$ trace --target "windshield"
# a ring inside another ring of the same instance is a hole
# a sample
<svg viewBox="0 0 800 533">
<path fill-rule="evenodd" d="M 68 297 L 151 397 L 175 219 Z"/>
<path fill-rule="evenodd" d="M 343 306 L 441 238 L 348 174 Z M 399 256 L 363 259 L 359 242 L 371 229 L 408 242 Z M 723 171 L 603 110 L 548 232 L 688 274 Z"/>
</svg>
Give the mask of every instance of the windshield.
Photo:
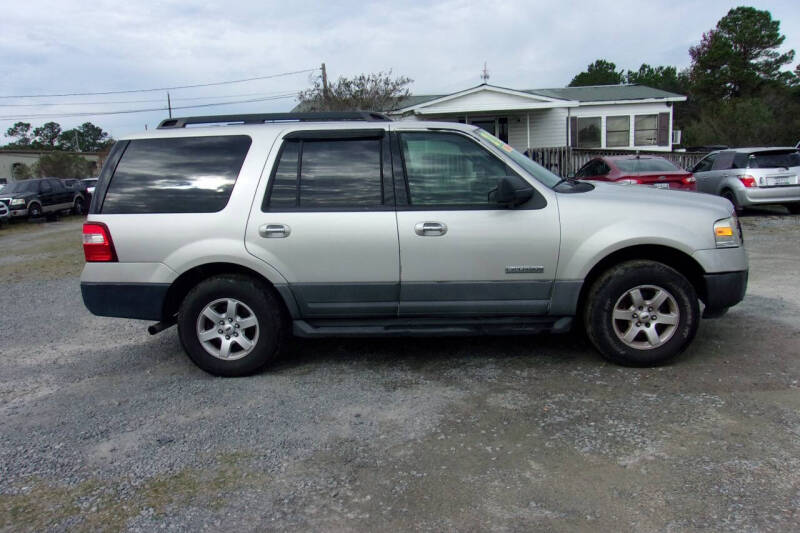
<svg viewBox="0 0 800 533">
<path fill-rule="evenodd" d="M 672 172 L 681 170 L 668 160 L 659 158 L 643 158 L 639 159 L 627 159 L 611 160 L 621 171 L 629 173 L 652 172 Z"/>
<path fill-rule="evenodd" d="M 519 165 L 538 181 L 551 188 L 561 182 L 561 178 L 543 167 L 524 155 L 520 153 L 510 146 L 481 128 L 474 129 L 480 137 L 497 149 L 501 150 L 515 162 Z"/>
<path fill-rule="evenodd" d="M 18 182 L 13 182 L 5 186 L 2 190 L 2 194 L 17 193 L 32 192 L 36 192 L 38 182 L 34 181 L 16 181 Z"/>
<path fill-rule="evenodd" d="M 759 152 L 751 154 L 748 159 L 748 168 L 759 168 L 763 169 L 774 168 L 784 168 L 800 166 L 800 152 L 794 151 L 774 151 L 770 152 Z"/>
</svg>

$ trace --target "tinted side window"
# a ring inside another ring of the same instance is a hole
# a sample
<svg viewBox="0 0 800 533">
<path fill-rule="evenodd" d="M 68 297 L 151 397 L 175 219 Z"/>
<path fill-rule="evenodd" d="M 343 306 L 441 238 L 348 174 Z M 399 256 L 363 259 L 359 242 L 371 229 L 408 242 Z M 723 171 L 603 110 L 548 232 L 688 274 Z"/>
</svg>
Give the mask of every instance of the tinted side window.
<svg viewBox="0 0 800 533">
<path fill-rule="evenodd" d="M 705 172 L 711 170 L 715 159 L 717 154 L 710 154 L 696 164 L 692 171 L 693 172 Z"/>
<path fill-rule="evenodd" d="M 713 163 L 712 170 L 726 170 L 732 168 L 735 152 L 731 151 L 725 151 L 719 153 Z"/>
<path fill-rule="evenodd" d="M 300 206 L 313 208 L 324 207 L 372 207 L 382 205 L 383 199 L 381 177 L 380 140 L 336 140 L 334 141 L 304 141 L 303 146 L 300 179 Z"/>
<path fill-rule="evenodd" d="M 58 180 L 49 180 L 53 188 L 54 192 L 59 193 L 66 192 L 67 188 L 66 190 L 65 184 L 62 181 Z"/>
<path fill-rule="evenodd" d="M 41 193 L 48 193 L 52 192 L 52 186 L 49 182 L 48 180 L 41 180 L 39 183 L 39 189 Z"/>
<path fill-rule="evenodd" d="M 512 171 L 502 162 L 476 143 L 458 134 L 431 132 L 422 133 L 402 133 L 400 137 L 410 197 L 409 204 L 420 206 L 488 206 L 488 193 L 496 187 L 498 179 L 503 176 L 513 175 Z"/>
<path fill-rule="evenodd" d="M 100 212 L 107 214 L 136 213 L 204 213 L 220 211 L 226 206 L 251 143 L 250 136 L 232 136 L 190 137 L 132 140 L 127 147 L 110 181 Z"/>
<path fill-rule="evenodd" d="M 261 209 L 284 207 L 316 209 L 333 208 L 354 208 L 359 209 L 382 206 L 384 202 L 381 166 L 381 139 L 289 140 L 285 142 L 278 162 L 273 173 L 269 193 Z"/>
</svg>

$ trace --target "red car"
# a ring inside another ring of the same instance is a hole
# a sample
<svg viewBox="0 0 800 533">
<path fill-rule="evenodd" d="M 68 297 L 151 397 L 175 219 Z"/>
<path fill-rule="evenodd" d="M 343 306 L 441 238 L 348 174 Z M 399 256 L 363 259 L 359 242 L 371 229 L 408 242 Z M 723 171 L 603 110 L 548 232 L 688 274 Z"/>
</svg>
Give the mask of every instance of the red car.
<svg viewBox="0 0 800 533">
<path fill-rule="evenodd" d="M 642 185 L 679 190 L 696 191 L 696 180 L 692 173 L 681 169 L 665 158 L 656 156 L 645 156 L 627 155 L 625 156 L 607 156 L 594 158 L 581 167 L 575 175 L 576 179 L 595 181 L 603 181 L 621 184 Z"/>
</svg>

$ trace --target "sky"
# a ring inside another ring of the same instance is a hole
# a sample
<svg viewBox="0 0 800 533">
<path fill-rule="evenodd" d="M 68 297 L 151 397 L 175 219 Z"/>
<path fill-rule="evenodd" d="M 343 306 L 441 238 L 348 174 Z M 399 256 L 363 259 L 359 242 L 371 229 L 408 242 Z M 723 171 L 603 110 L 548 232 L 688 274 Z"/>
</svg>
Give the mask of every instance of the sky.
<svg viewBox="0 0 800 533">
<path fill-rule="evenodd" d="M 412 94 L 438 94 L 455 92 L 481 83 L 480 74 L 486 62 L 491 84 L 520 89 L 562 87 L 597 58 L 611 60 L 621 69 L 637 69 L 640 64 L 689 66 L 688 50 L 732 7 L 743 4 L 770 11 L 786 37 L 783 50 L 794 49 L 800 57 L 800 11 L 795 0 L 740 4 L 720 1 L 657 0 L 642 2 L 624 0 L 585 2 L 504 0 L 500 2 L 477 2 L 464 0 L 371 2 L 363 1 L 243 1 L 213 2 L 163 1 L 159 2 L 47 1 L 6 2 L 0 25 L 0 133 L 19 120 L 38 125 L 53 119 L 65 129 L 90 121 L 117 137 L 153 128 L 167 116 L 165 90 L 86 96 L 53 96 L 34 98 L 19 96 L 111 92 L 193 85 L 280 75 L 266 79 L 169 91 L 175 116 L 289 111 L 295 104 L 295 93 L 309 87 L 324 61 L 330 78 L 388 70 L 413 79 Z M 91 113 L 139 110 L 156 109 L 148 112 L 100 115 Z M 183 107 L 233 101 L 237 104 L 193 108 Z"/>
</svg>

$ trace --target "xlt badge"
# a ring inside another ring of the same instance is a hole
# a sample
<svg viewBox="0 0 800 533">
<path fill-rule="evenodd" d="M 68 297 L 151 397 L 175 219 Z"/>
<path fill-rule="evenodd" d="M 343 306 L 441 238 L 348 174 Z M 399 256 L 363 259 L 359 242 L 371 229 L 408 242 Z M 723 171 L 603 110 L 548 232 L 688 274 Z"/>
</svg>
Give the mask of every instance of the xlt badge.
<svg viewBox="0 0 800 533">
<path fill-rule="evenodd" d="M 537 266 L 519 265 L 517 266 L 505 266 L 505 274 L 512 274 L 535 273 L 544 273 L 544 266 Z"/>
</svg>

